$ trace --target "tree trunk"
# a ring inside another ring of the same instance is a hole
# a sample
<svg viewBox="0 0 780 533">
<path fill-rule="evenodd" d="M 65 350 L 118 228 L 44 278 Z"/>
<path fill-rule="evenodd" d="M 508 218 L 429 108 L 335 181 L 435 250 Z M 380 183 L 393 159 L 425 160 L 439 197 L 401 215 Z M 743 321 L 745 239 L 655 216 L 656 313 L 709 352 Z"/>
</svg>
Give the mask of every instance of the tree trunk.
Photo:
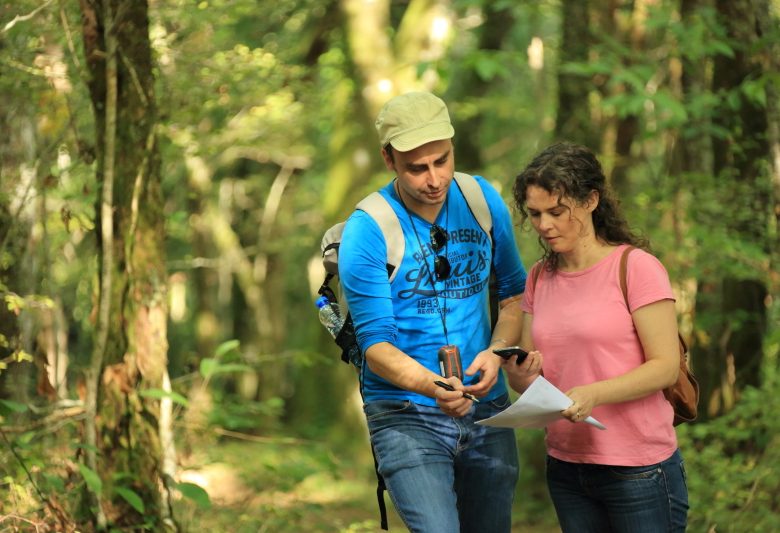
<svg viewBox="0 0 780 533">
<path fill-rule="evenodd" d="M 768 155 L 766 109 L 749 98 L 739 87 L 762 70 L 749 48 L 760 38 L 756 33 L 757 21 L 770 14 L 757 12 L 749 0 L 717 0 L 716 6 L 729 37 L 735 43 L 733 56 L 720 55 L 716 57 L 713 72 L 713 91 L 732 101 L 732 105 L 724 105 L 714 116 L 714 121 L 727 136 L 713 138 L 713 175 L 725 185 L 733 215 L 724 218 L 730 230 L 746 248 L 769 254 L 766 230 L 769 213 L 768 203 L 770 183 L 762 166 Z M 756 276 L 755 269 L 745 267 L 743 276 L 728 274 L 705 285 L 708 289 L 697 302 L 697 313 L 717 310 L 724 319 L 713 335 L 718 344 L 710 347 L 705 358 L 699 358 L 699 364 L 702 389 L 702 397 L 708 416 L 714 416 L 729 409 L 738 398 L 740 390 L 747 386 L 759 386 L 763 356 L 762 344 L 767 322 L 765 278 Z"/>
<path fill-rule="evenodd" d="M 555 133 L 558 139 L 578 143 L 598 151 L 600 136 L 595 134 L 596 130 L 591 117 L 588 94 L 593 88 L 593 80 L 580 75 L 565 73 L 559 69 L 558 80 L 558 110 Z M 591 39 L 591 33 L 589 21 L 589 0 L 563 0 L 561 5 L 562 21 L 562 32 L 559 61 L 561 66 L 571 62 L 584 63 L 588 61 Z"/>
<path fill-rule="evenodd" d="M 764 48 L 760 58 L 765 72 L 772 73 L 776 76 L 768 80 L 766 86 L 767 122 L 767 140 L 769 147 L 769 169 L 771 177 L 772 187 L 770 210 L 774 216 L 775 240 L 769 243 L 770 253 L 770 296 L 773 301 L 779 301 L 780 295 L 780 85 L 777 81 L 777 75 L 780 71 L 780 42 L 772 39 Z M 770 9 L 768 0 L 757 0 L 756 8 L 761 16 L 757 19 L 758 31 L 765 36 L 773 32 L 780 26 L 780 22 Z"/>
<path fill-rule="evenodd" d="M 88 83 L 96 119 L 97 141 L 97 178 L 101 191 L 97 213 L 100 286 L 95 341 L 88 381 L 86 443 L 93 443 L 99 455 L 88 456 L 88 466 L 102 478 L 102 491 L 92 493 L 92 508 L 97 528 L 132 527 L 151 521 L 155 530 L 176 529 L 170 515 L 166 486 L 169 481 L 162 464 L 164 452 L 160 435 L 161 408 L 170 410 L 170 403 L 140 395 L 145 391 L 166 389 L 167 378 L 167 311 L 164 233 L 158 149 L 155 140 L 156 108 L 147 3 L 142 1 L 107 0 L 99 4 L 81 0 L 85 54 L 90 76 Z M 143 514 L 118 495 L 117 489 L 131 490 L 143 499 L 145 510 Z M 115 478 L 112 473 L 133 473 L 130 479 Z"/>
</svg>

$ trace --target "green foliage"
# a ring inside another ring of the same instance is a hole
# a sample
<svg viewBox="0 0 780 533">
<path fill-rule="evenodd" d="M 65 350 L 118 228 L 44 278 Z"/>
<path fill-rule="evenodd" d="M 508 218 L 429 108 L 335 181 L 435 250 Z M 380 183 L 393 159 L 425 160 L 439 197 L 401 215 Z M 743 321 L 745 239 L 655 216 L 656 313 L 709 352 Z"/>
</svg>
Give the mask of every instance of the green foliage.
<svg viewBox="0 0 780 533">
<path fill-rule="evenodd" d="M 780 460 L 780 423 L 775 415 L 780 407 L 780 402 L 774 385 L 768 385 L 763 389 L 749 388 L 743 391 L 742 397 L 733 411 L 715 420 L 702 424 L 685 425 L 678 428 L 678 435 L 686 466 L 690 496 L 689 530 L 694 531 L 710 531 L 716 528 L 722 532 L 763 531 L 774 531 L 780 528 L 779 512 L 780 508 L 780 481 L 776 475 L 776 466 Z"/>
<path fill-rule="evenodd" d="M 209 509 L 212 504 L 208 494 L 203 488 L 196 484 L 192 483 L 181 482 L 175 485 L 176 489 L 180 491 L 182 495 L 196 503 L 201 509 Z"/>
<path fill-rule="evenodd" d="M 147 389 L 139 391 L 139 396 L 147 398 L 160 399 L 167 398 L 180 405 L 187 407 L 189 403 L 185 397 L 174 391 L 167 391 L 160 389 Z"/>
<path fill-rule="evenodd" d="M 102 493 L 103 484 L 98 474 L 87 466 L 82 463 L 79 463 L 78 467 L 85 482 L 89 489 L 94 493 L 98 495 Z"/>
<path fill-rule="evenodd" d="M 12 400 L 0 399 L 0 415 L 5 417 L 13 413 L 23 413 L 28 411 L 28 406 L 26 405 Z"/>
<path fill-rule="evenodd" d="M 134 509 L 140 514 L 143 514 L 145 511 L 145 507 L 142 498 L 135 492 L 130 489 L 123 487 L 114 487 L 114 492 L 127 502 Z"/>
<path fill-rule="evenodd" d="M 390 179 L 377 155 L 370 98 L 377 81 L 363 72 L 351 53 L 345 9 L 315 0 L 211 0 L 150 3 L 151 37 L 157 63 L 157 97 L 169 272 L 184 288 L 182 315 L 169 322 L 169 361 L 177 392 L 154 389 L 139 392 L 149 400 L 172 399 L 179 415 L 192 415 L 198 386 L 209 392 L 207 423 L 219 429 L 265 437 L 273 431 L 292 439 L 277 446 L 262 443 L 236 462 L 245 483 L 265 498 L 257 509 L 229 508 L 221 526 L 199 530 L 364 531 L 376 526 L 370 458 L 354 377 L 318 324 L 311 304 L 319 237 L 332 218 L 349 213 L 355 198 Z M 469 151 L 457 155 L 499 186 L 505 199 L 518 170 L 550 139 L 558 112 L 556 86 L 560 72 L 587 78 L 593 119 L 602 135 L 621 120 L 636 120 L 637 134 L 627 158 L 622 198 L 632 224 L 646 232 L 675 280 L 757 279 L 769 283 L 776 277 L 767 254 L 777 239 L 750 197 L 773 197 L 767 183 L 738 186 L 729 171 L 717 176 L 708 171 L 709 139 L 730 139 L 734 131 L 716 120 L 726 111 L 769 104 L 767 90 L 780 83 L 778 72 L 755 73 L 733 88 L 716 93 L 707 88 L 715 59 L 767 53 L 780 40 L 776 23 L 754 44 L 731 39 L 714 9 L 700 4 L 684 21 L 672 0 L 650 3 L 640 43 L 634 43 L 610 24 L 592 22 L 595 43 L 586 62 L 560 65 L 561 2 L 553 0 L 538 2 L 455 0 L 436 4 L 454 29 L 439 55 L 422 54 L 412 67 L 420 87 L 432 87 L 448 100 L 458 136 L 470 140 Z M 0 304 L 26 325 L 25 336 L 0 332 L 1 365 L 31 360 L 38 337 L 49 333 L 35 312 L 42 310 L 62 312 L 58 341 L 67 340 L 70 385 L 75 389 L 91 352 L 99 262 L 95 206 L 100 191 L 92 109 L 86 85 L 78 3 L 17 0 L 0 9 L 0 90 L 7 100 L 0 117 L 6 135 L 0 143 L 0 208 L 11 216 L 11 229 L 0 223 Z M 694 503 L 691 530 L 777 530 L 769 511 L 777 510 L 776 485 L 768 471 L 777 442 L 771 409 L 762 407 L 756 391 L 746 391 L 733 417 L 679 429 Z M 89 445 L 65 437 L 59 426 L 18 434 L 12 443 L 33 469 L 42 489 L 73 510 L 81 488 L 107 493 L 141 513 L 151 504 L 139 499 L 132 477 L 114 477 L 103 487 L 97 474 L 65 457 L 81 460 Z M 546 528 L 555 522 L 544 486 L 542 435 L 538 432 L 518 432 L 522 468 L 514 525 Z M 779 340 L 777 295 L 772 295 L 766 342 L 767 405 L 774 405 Z M 7 449 L 2 458 L 10 497 L 28 499 L 32 517 L 41 507 L 19 463 Z M 30 398 L 0 399 L 2 417 L 38 417 L 39 400 L 30 388 Z M 726 318 L 717 310 L 696 315 L 697 327 L 709 334 L 728 319 L 735 327 L 749 318 L 739 311 Z M 183 483 L 178 489 L 197 512 L 220 510 L 204 491 Z M 699 169 L 679 172 L 675 148 L 683 144 L 695 147 L 705 161 Z M 518 237 L 527 266 L 539 255 L 534 234 Z M 531 69 L 526 53 L 531 42 L 543 43 L 543 70 Z M 512 24 L 501 41 L 482 48 L 495 34 L 491 12 Z M 334 180 L 351 178 L 327 212 L 322 206 Z M 408 9 L 408 2 L 388 2 L 387 10 L 396 25 Z M 255 288 L 269 306 L 254 317 L 248 293 Z M 702 74 L 692 87 L 680 87 L 680 71 Z M 333 502 L 321 495 L 336 484 L 344 500 Z M 244 377 L 257 377 L 257 390 L 243 393 Z M 593 141 L 604 148 L 609 170 L 611 139 Z M 744 228 L 764 239 L 747 239 L 733 228 Z M 319 513 L 329 518 L 312 526 L 308 520 Z M 238 284 L 240 265 L 251 279 Z M 237 455 L 235 447 L 219 447 L 217 451 Z M 292 504 L 274 505 L 284 493 Z M 616 15 L 629 15 L 629 2 Z"/>
</svg>

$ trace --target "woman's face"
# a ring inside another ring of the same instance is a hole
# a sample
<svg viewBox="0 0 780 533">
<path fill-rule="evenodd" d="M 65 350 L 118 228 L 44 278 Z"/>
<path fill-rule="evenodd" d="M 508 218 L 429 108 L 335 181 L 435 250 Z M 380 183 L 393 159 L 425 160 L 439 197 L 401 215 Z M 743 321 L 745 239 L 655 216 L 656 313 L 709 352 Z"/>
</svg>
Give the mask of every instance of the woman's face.
<svg viewBox="0 0 780 533">
<path fill-rule="evenodd" d="M 595 192 L 591 195 L 591 199 L 584 205 L 577 205 L 575 201 L 568 197 L 560 198 L 560 194 L 550 193 L 537 185 L 529 185 L 526 190 L 526 208 L 533 227 L 553 252 L 564 254 L 571 251 L 585 238 L 593 238 L 594 234 L 591 214 L 597 203 L 597 196 Z"/>
</svg>

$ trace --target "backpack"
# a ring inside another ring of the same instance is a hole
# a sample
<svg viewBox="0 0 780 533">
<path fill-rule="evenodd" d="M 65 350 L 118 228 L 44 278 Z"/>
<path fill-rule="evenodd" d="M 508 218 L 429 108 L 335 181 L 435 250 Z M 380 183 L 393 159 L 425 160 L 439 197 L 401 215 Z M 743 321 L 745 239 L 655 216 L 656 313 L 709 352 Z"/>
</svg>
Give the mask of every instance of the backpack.
<svg viewBox="0 0 780 533">
<path fill-rule="evenodd" d="M 688 364 L 688 346 L 678 331 L 678 341 L 680 356 L 680 367 L 676 383 L 663 390 L 664 396 L 674 409 L 674 426 L 686 422 L 691 422 L 696 419 L 699 396 L 699 385 Z M 620 285 L 624 300 L 628 309 L 627 288 L 627 265 L 628 255 L 635 247 L 628 246 L 622 253 L 620 265 Z"/>
<path fill-rule="evenodd" d="M 691 422 L 696 419 L 699 396 L 699 385 L 688 364 L 688 346 L 678 331 L 678 342 L 680 354 L 680 367 L 677 382 L 663 390 L 664 396 L 674 409 L 674 426 L 687 422 Z M 636 248 L 629 246 L 622 252 L 619 270 L 619 279 L 621 291 L 627 308 L 630 314 L 627 291 L 627 262 L 629 253 Z M 534 289 L 543 265 L 540 261 L 534 267 L 531 274 L 531 284 Z"/>
<path fill-rule="evenodd" d="M 330 302 L 339 304 L 339 311 L 344 319 L 344 324 L 335 338 L 335 342 L 342 350 L 341 358 L 344 363 L 351 364 L 361 373 L 364 359 L 357 342 L 355 329 L 346 301 L 339 286 L 339 298 L 329 284 L 338 278 L 338 251 L 341 241 L 345 222 L 340 222 L 328 229 L 320 242 L 326 276 L 317 293 L 326 297 Z M 397 269 L 404 257 L 405 241 L 400 222 L 393 208 L 379 192 L 374 192 L 359 202 L 355 207 L 371 216 L 378 225 L 386 242 L 387 250 L 386 266 L 390 283 L 394 280 L 397 273 Z M 492 243 L 492 216 L 480 185 L 474 177 L 463 173 L 455 172 L 454 181 L 461 191 L 472 214 Z M 375 470 L 378 482 L 376 492 L 382 530 L 388 530 L 387 516 L 383 493 L 386 488 L 383 478 L 378 470 L 378 464 L 374 454 Z M 491 308 L 494 309 L 497 304 L 491 290 Z M 362 379 L 360 379 L 360 391 L 362 397 Z"/>
</svg>

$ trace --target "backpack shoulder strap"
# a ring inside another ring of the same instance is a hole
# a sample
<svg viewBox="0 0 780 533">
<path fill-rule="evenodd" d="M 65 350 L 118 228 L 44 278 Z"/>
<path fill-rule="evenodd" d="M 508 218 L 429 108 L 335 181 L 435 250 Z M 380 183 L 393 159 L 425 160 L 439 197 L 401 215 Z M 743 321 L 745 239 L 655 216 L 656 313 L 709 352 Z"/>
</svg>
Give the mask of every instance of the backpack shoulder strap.
<svg viewBox="0 0 780 533">
<path fill-rule="evenodd" d="M 395 212 L 391 206 L 383 196 L 378 192 L 374 192 L 369 195 L 358 203 L 356 208 L 365 212 L 375 220 L 379 227 L 384 237 L 387 249 L 387 265 L 393 269 L 389 274 L 389 280 L 392 282 L 397 272 L 397 267 L 401 262 L 403 258 L 405 249 L 405 241 L 402 228 Z"/>
<path fill-rule="evenodd" d="M 544 265 L 541 260 L 535 263 L 531 269 L 530 275 L 531 281 L 531 287 L 535 290 L 537 282 L 539 278 Z"/>
<path fill-rule="evenodd" d="M 464 196 L 465 200 L 477 222 L 487 235 L 492 243 L 492 215 L 483 192 L 477 180 L 471 175 L 459 172 L 454 172 L 454 178 Z"/>
<path fill-rule="evenodd" d="M 620 286 L 626 307 L 630 314 L 630 309 L 628 301 L 627 288 L 627 264 L 628 256 L 631 251 L 635 249 L 633 246 L 628 246 L 623 250 L 621 257 L 619 269 L 619 274 Z"/>
<path fill-rule="evenodd" d="M 387 262 L 390 282 L 392 282 L 397 272 L 397 267 L 402 261 L 405 250 L 405 241 L 402 229 L 396 213 L 384 197 L 378 192 L 374 192 L 359 202 L 356 207 L 370 215 L 377 223 L 385 239 L 387 250 Z M 492 241 L 492 215 L 480 185 L 474 177 L 466 173 L 455 172 L 454 178 L 462 192 L 467 204 L 478 223 Z"/>
</svg>

